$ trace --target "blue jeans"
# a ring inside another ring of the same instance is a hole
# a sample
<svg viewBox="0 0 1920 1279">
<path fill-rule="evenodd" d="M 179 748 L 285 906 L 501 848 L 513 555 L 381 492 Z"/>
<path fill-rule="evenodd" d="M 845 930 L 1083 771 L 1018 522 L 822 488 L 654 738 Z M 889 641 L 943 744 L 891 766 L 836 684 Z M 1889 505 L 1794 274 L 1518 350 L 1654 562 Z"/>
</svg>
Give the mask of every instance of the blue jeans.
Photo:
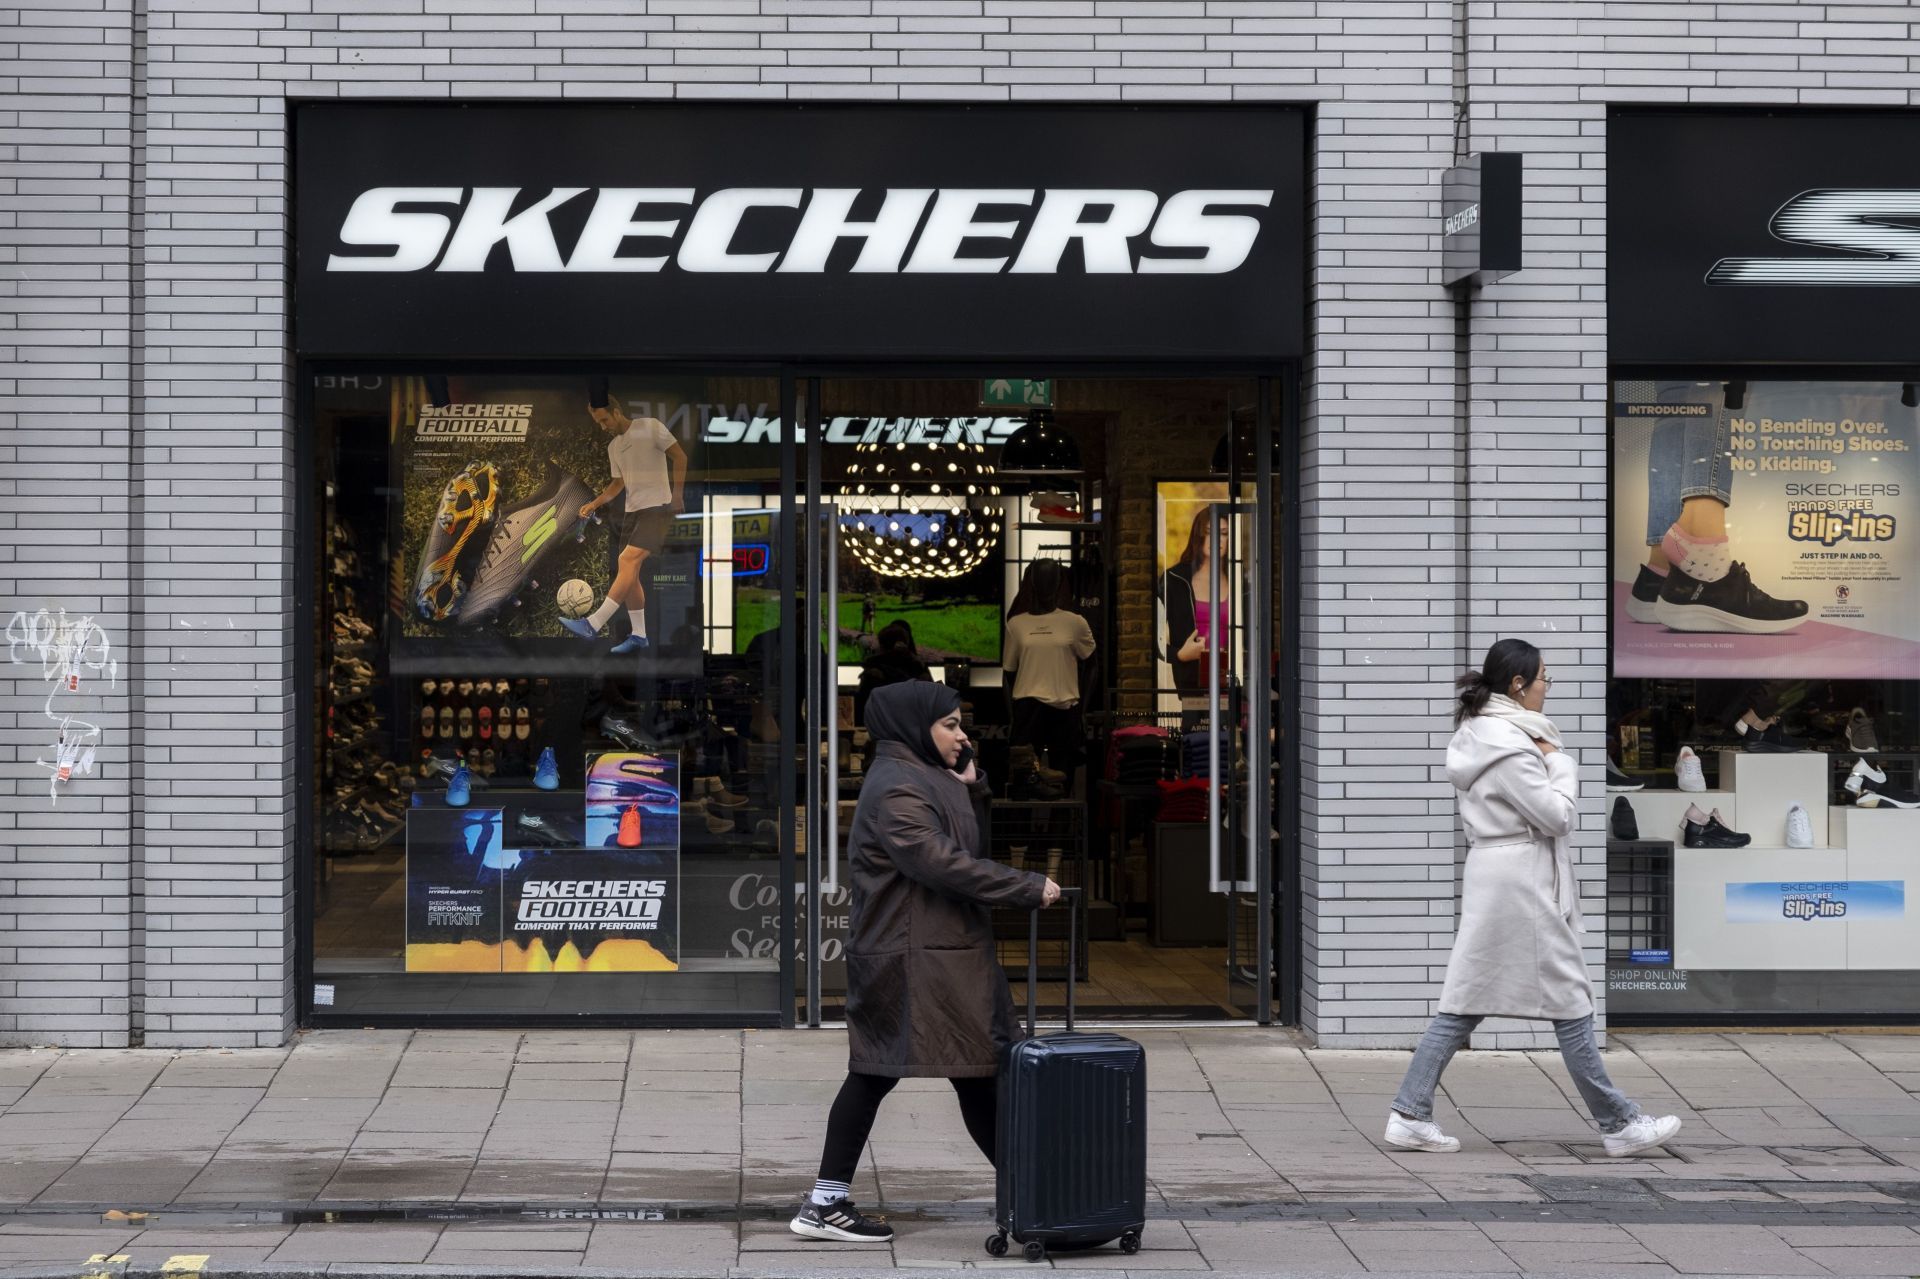
<svg viewBox="0 0 1920 1279">
<path fill-rule="evenodd" d="M 1654 428 L 1649 449 L 1649 488 L 1646 541 L 1649 546 L 1659 544 L 1669 527 L 1679 519 L 1685 498 L 1712 495 L 1724 504 L 1730 503 L 1732 476 L 1730 449 L 1731 430 L 1729 413 L 1723 406 L 1708 416 L 1673 417 L 1660 420 Z"/>
<path fill-rule="evenodd" d="M 1553 1022 L 1564 1063 L 1600 1129 L 1605 1133 L 1616 1133 L 1640 1114 L 1638 1107 L 1621 1093 L 1609 1078 L 1598 1051 L 1591 1016 Z M 1468 1042 L 1481 1017 L 1439 1013 L 1428 1026 L 1391 1108 L 1409 1118 L 1431 1122 L 1434 1096 L 1442 1073 L 1454 1054 Z"/>
</svg>

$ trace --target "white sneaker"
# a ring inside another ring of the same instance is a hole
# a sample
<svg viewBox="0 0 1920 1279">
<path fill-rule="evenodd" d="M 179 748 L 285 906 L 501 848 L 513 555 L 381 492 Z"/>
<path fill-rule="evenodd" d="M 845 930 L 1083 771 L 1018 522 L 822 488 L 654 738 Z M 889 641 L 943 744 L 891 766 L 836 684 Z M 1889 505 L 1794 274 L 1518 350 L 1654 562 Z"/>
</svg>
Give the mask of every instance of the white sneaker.
<svg viewBox="0 0 1920 1279">
<path fill-rule="evenodd" d="M 1705 792 L 1706 788 L 1701 760 L 1691 747 L 1682 747 L 1675 763 L 1675 770 L 1678 782 L 1678 789 L 1683 792 L 1696 793 Z"/>
<path fill-rule="evenodd" d="M 1676 1116 L 1657 1117 L 1642 1115 L 1629 1122 L 1620 1132 L 1604 1135 L 1603 1144 L 1607 1155 L 1614 1157 L 1626 1157 L 1662 1146 L 1679 1133 L 1683 1122 Z"/>
<path fill-rule="evenodd" d="M 1460 1141 L 1444 1134 L 1434 1123 L 1410 1119 L 1391 1110 L 1384 1138 L 1386 1144 L 1403 1149 L 1440 1153 L 1454 1153 L 1460 1149 Z"/>
<path fill-rule="evenodd" d="M 1810 816 L 1802 804 L 1795 802 L 1790 806 L 1786 822 L 1786 843 L 1789 848 L 1804 849 L 1813 847 Z"/>
</svg>

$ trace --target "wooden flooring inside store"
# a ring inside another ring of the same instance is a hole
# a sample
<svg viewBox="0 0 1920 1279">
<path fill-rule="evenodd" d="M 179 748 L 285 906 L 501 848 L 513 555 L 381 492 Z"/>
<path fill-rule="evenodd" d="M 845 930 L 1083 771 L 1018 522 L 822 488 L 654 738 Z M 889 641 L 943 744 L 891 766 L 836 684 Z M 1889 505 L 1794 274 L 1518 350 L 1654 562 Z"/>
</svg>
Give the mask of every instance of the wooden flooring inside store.
<svg viewBox="0 0 1920 1279">
<path fill-rule="evenodd" d="M 1251 996 L 1246 984 L 1228 984 L 1226 948 L 1219 947 L 1155 947 L 1136 934 L 1125 941 L 1092 941 L 1088 979 L 1077 984 L 1076 1003 L 1085 1014 L 1201 1018 L 1234 1018 L 1249 1015 L 1232 1001 Z M 315 922 L 316 955 L 323 973 L 332 959 L 363 973 L 398 964 L 399 940 L 404 931 L 404 855 L 397 851 L 338 858 L 321 896 Z M 1023 1004 L 1026 992 L 1017 972 L 1025 963 L 1025 944 L 1002 944 L 1002 961 L 1015 971 L 1015 1002 Z M 1038 998 L 1043 1008 L 1064 1008 L 1064 983 L 1042 982 Z"/>
</svg>

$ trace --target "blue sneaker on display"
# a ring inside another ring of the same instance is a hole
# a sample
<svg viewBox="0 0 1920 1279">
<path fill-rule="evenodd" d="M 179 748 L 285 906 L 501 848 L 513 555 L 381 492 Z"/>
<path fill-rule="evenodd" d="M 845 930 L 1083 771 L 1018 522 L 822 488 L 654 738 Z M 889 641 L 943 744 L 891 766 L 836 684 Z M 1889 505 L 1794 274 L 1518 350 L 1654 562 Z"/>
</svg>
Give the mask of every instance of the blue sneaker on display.
<svg viewBox="0 0 1920 1279">
<path fill-rule="evenodd" d="M 559 619 L 561 625 L 577 637 L 590 640 L 598 638 L 598 632 L 594 627 L 591 622 L 584 618 L 563 618 Z"/>
<path fill-rule="evenodd" d="M 470 802 L 471 777 L 465 764 L 457 765 L 450 777 L 446 794 L 446 802 L 448 806 L 463 807 Z"/>
<path fill-rule="evenodd" d="M 610 650 L 613 655 L 622 655 L 645 651 L 651 646 L 647 637 L 635 634 L 619 642 Z"/>
<path fill-rule="evenodd" d="M 533 783 L 537 788 L 548 791 L 556 790 L 559 785 L 557 762 L 552 747 L 542 749 L 534 774 Z"/>
</svg>

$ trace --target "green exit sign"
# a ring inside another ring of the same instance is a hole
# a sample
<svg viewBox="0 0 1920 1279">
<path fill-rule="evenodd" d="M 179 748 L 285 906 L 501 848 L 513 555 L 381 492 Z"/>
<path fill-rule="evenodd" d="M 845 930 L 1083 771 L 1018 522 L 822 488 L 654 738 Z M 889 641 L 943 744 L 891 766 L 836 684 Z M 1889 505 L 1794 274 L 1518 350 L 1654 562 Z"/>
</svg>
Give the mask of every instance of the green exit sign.
<svg viewBox="0 0 1920 1279">
<path fill-rule="evenodd" d="M 1050 379 L 1002 379 L 984 380 L 982 387 L 981 404 L 982 408 L 1047 408 L 1052 406 L 1052 384 Z"/>
</svg>

